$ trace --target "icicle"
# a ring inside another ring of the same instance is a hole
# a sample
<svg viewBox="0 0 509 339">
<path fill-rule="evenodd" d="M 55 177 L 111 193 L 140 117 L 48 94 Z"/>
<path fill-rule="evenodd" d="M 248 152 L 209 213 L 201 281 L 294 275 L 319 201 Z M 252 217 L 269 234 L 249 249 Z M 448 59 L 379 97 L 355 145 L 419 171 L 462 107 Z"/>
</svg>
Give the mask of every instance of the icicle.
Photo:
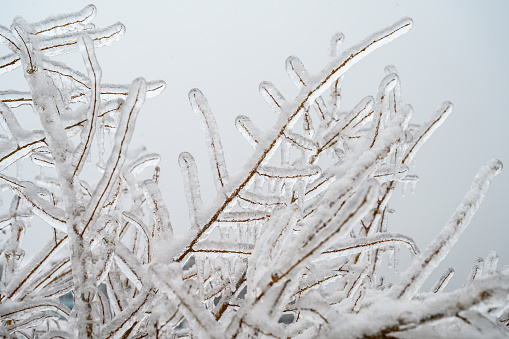
<svg viewBox="0 0 509 339">
<path fill-rule="evenodd" d="M 410 186 L 411 193 L 413 194 L 417 183 L 419 179 L 420 178 L 416 175 L 411 175 L 409 174 L 402 178 L 401 177 L 402 187 L 402 196 L 405 196 L 408 186 Z"/>
<path fill-rule="evenodd" d="M 100 125 L 96 133 L 97 134 L 96 141 L 97 139 L 98 158 L 97 167 L 103 170 L 106 166 L 104 159 L 105 151 L 105 119 L 103 118 L 101 119 L 100 120 Z"/>
<path fill-rule="evenodd" d="M 258 176 L 256 176 L 254 180 L 254 184 L 252 186 L 252 192 L 256 194 L 262 194 L 263 187 L 266 181 L 264 177 Z"/>
<path fill-rule="evenodd" d="M 23 169 L 23 160 L 20 160 L 16 162 L 16 177 L 20 178 L 22 177 Z"/>
<path fill-rule="evenodd" d="M 113 315 L 118 314 L 122 311 L 123 305 L 126 299 L 124 298 L 123 291 L 120 284 L 120 280 L 118 270 L 116 267 L 112 267 L 112 270 L 108 273 L 106 282 L 107 288 L 107 295 L 110 302 L 111 308 Z"/>
<path fill-rule="evenodd" d="M 207 264 L 208 266 L 208 257 L 204 257 L 201 255 L 197 255 L 199 256 L 195 256 L 195 261 L 197 278 L 199 295 L 200 300 L 204 300 L 204 295 L 205 277 L 209 275 L 205 275 L 205 270 L 204 265 Z"/>
<path fill-rule="evenodd" d="M 387 252 L 388 256 L 387 261 L 387 265 L 389 269 L 393 269 L 394 267 L 394 260 L 395 252 L 394 250 L 395 246 L 392 246 Z"/>
<path fill-rule="evenodd" d="M 416 185 L 418 181 L 418 177 L 416 177 L 416 180 L 411 180 L 409 186 L 410 184 L 410 190 L 411 194 L 414 194 Z"/>
<path fill-rule="evenodd" d="M 225 242 L 229 240 L 229 233 L 230 227 L 228 226 L 223 225 L 219 225 L 218 227 L 220 234 L 220 238 L 219 236 L 220 241 L 221 241 Z"/>
<path fill-rule="evenodd" d="M 398 271 L 399 259 L 400 247 L 399 245 L 395 245 L 393 251 L 393 264 L 394 272 L 397 273 Z"/>
</svg>

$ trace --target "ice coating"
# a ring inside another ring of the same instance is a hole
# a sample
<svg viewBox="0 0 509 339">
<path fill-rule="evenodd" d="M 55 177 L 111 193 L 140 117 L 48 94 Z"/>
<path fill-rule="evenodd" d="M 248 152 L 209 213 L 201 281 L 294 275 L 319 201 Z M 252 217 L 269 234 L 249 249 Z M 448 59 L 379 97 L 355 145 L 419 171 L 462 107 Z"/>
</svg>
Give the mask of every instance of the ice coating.
<svg viewBox="0 0 509 339">
<path fill-rule="evenodd" d="M 88 155 L 95 132 L 98 117 L 100 102 L 100 85 L 102 74 L 101 68 L 100 68 L 96 57 L 92 39 L 87 35 L 81 35 L 78 39 L 78 44 L 84 60 L 91 83 L 91 93 L 89 101 L 89 105 L 87 111 L 87 121 L 81 133 L 81 139 L 80 143 L 75 150 L 73 155 L 76 163 L 75 166 L 74 175 L 79 174 L 83 168 L 83 164 Z"/>
<path fill-rule="evenodd" d="M 185 188 L 186 192 L 187 201 L 191 223 L 192 227 L 196 228 L 198 227 L 201 216 L 202 203 L 197 169 L 195 160 L 190 153 L 184 152 L 179 155 L 179 161 L 183 178 Z"/>
<path fill-rule="evenodd" d="M 403 157 L 402 162 L 405 164 L 411 162 L 415 154 L 426 140 L 430 137 L 433 132 L 442 124 L 452 111 L 453 107 L 452 103 L 448 102 L 444 102 L 440 108 L 434 113 L 428 122 L 423 125 L 414 137 L 414 142 L 412 146 L 408 148 Z"/>
<path fill-rule="evenodd" d="M 334 34 L 328 47 L 330 63 L 313 75 L 296 56 L 286 59 L 286 71 L 298 90 L 296 97 L 283 96 L 271 82 L 261 82 L 259 89 L 273 114 L 273 127 L 260 131 L 247 116 L 238 116 L 234 124 L 254 150 L 239 173 L 234 175 L 227 171 L 218 127 L 207 100 L 197 88 L 189 92 L 191 107 L 203 127 L 217 194 L 210 204 L 202 200 L 197 164 L 191 153 L 180 153 L 179 160 L 190 217 L 186 234 L 174 233 L 169 214 L 175 205 L 163 199 L 165 170 L 158 167 L 161 157 L 142 148 L 128 150 L 136 117 L 145 99 L 158 94 L 166 87 L 164 81 L 135 80 L 132 84 L 103 84 L 94 49 L 121 37 L 125 28 L 120 24 L 97 28 L 91 23 L 97 9 L 89 5 L 81 11 L 30 23 L 18 18 L 10 28 L 0 26 L 0 39 L 11 51 L 0 59 L 0 73 L 21 65 L 30 91 L 6 90 L 0 91 L 0 188 L 12 207 L 0 216 L 0 231 L 9 233 L 8 239 L 0 241 L 0 249 L 5 259 L 0 285 L 0 310 L 14 309 L 12 314 L 1 314 L 6 335 L 56 337 L 143 338 L 147 337 L 288 338 L 359 337 L 372 338 L 431 333 L 455 326 L 462 332 L 498 333 L 507 321 L 507 269 L 497 270 L 498 255 L 494 252 L 476 261 L 464 288 L 457 293 L 445 291 L 453 270 L 447 269 L 428 293 L 417 287 L 436 263 L 433 259 L 416 268 L 423 261 L 414 239 L 391 231 L 391 217 L 395 212 L 389 201 L 399 185 L 413 187 L 418 179 L 411 165 L 419 148 L 448 115 L 452 106 L 447 102 L 422 126 L 411 122 L 412 108 L 401 96 L 401 80 L 394 66 L 387 66 L 377 94 L 365 96 L 350 108 L 342 98 L 343 78 L 349 68 L 380 46 L 408 31 L 413 23 L 405 18 L 348 49 L 342 47 L 344 35 Z M 23 258 L 24 234 L 43 223 L 52 240 L 32 259 Z M 85 60 L 86 75 L 55 59 L 53 55 L 80 52 Z M 20 107 L 33 110 L 40 120 L 35 130 L 27 130 L 17 121 Z M 59 318 L 52 307 L 69 291 L 73 296 L 73 311 Z M 404 282 L 408 251 L 414 262 L 408 271 L 418 275 L 403 297 L 394 296 Z M 478 199 L 469 197 L 463 207 L 475 207 Z M 439 251 L 442 257 L 449 250 L 447 243 Z M 387 264 L 394 273 L 383 277 Z M 444 230 L 446 240 L 457 237 Z M 38 168 L 38 175 L 29 172 L 32 167 Z M 489 164 L 496 173 L 497 161 Z M 22 166 L 28 156 L 32 163 Z M 469 219 L 475 208 L 465 214 Z"/>
<path fill-rule="evenodd" d="M 246 139 L 251 145 L 255 149 L 261 135 L 260 131 L 254 126 L 248 116 L 241 115 L 236 118 L 235 123 L 236 126 L 239 131 Z"/>
<path fill-rule="evenodd" d="M 71 31 L 87 29 L 97 13 L 97 8 L 93 5 L 88 5 L 80 11 L 63 15 L 52 16 L 38 22 L 32 23 L 32 29 L 31 34 L 37 35 L 41 34 L 46 35 L 56 35 Z"/>
<path fill-rule="evenodd" d="M 283 106 L 287 103 L 283 96 L 271 82 L 265 81 L 259 84 L 259 91 L 262 96 L 275 113 L 278 117 L 282 112 Z"/>
<path fill-rule="evenodd" d="M 327 258 L 337 256 L 338 254 L 342 256 L 348 256 L 352 254 L 365 252 L 380 248 L 389 247 L 402 244 L 406 246 L 413 254 L 419 254 L 419 250 L 412 239 L 404 235 L 391 233 L 385 233 L 381 234 L 377 234 L 373 236 L 358 238 L 344 240 L 322 252 L 321 257 Z"/>
<path fill-rule="evenodd" d="M 130 222 L 120 231 L 116 218 L 122 218 L 122 213 L 114 210 L 122 196 L 121 185 L 129 186 L 133 200 L 132 212 L 139 213 L 142 202 L 143 193 L 134 176 L 158 162 L 158 157 L 147 155 L 140 159 L 128 159 L 129 171 L 124 171 L 123 165 L 127 158 L 127 147 L 132 136 L 136 116 L 149 90 L 151 97 L 161 92 L 166 84 L 161 81 L 150 82 L 147 89 L 144 80 L 136 80 L 129 95 L 129 86 L 113 84 L 102 88 L 100 67 L 94 53 L 94 48 L 107 45 L 119 38 L 124 32 L 123 24 L 115 24 L 105 28 L 95 28 L 91 22 L 96 12 L 95 6 L 88 6 L 80 12 L 52 17 L 36 23 L 29 23 L 20 18 L 15 19 L 10 30 L 2 25 L 0 32 L 1 39 L 14 52 L 2 58 L 2 72 L 21 66 L 30 91 L 4 90 L 1 95 L 2 127 L 1 168 L 6 169 L 15 162 L 18 170 L 15 179 L 2 174 L 2 179 L 7 182 L 22 205 L 22 209 L 8 216 L 9 226 L 14 232 L 6 254 L 9 263 L 3 285 L 5 292 L 2 296 L 3 303 L 42 299 L 49 305 L 71 290 L 75 295 L 73 315 L 66 313 L 75 334 L 100 335 L 99 324 L 93 324 L 89 319 L 100 319 L 107 331 L 118 332 L 117 323 L 125 330 L 127 312 L 112 319 L 110 308 L 120 313 L 125 304 L 116 302 L 110 303 L 103 293 L 97 290 L 95 281 L 108 281 L 110 286 L 118 286 L 119 279 L 110 278 L 116 274 L 131 278 L 132 284 L 139 283 L 133 277 L 140 274 L 138 255 L 150 261 L 150 245 L 153 235 L 148 236 L 147 226 L 136 215 L 127 213 Z M 22 232 L 32 216 L 38 216 L 41 221 L 54 229 L 52 239 L 27 265 L 18 268 L 18 259 L 22 259 Z M 108 162 L 102 165 L 102 178 L 97 185 L 90 185 L 79 177 L 89 158 L 95 135 L 98 139 L 100 158 L 105 154 L 103 130 L 108 128 L 115 129 L 112 148 L 108 150 Z M 9 331 L 18 333 L 36 327 L 53 322 L 59 326 L 59 320 L 48 316 L 48 310 L 41 307 L 29 307 L 29 312 L 21 313 L 16 325 L 9 327 Z M 40 118 L 40 129 L 31 131 L 22 129 L 11 109 L 28 104 Z M 76 52 L 81 50 L 87 71 L 86 75 L 52 59 L 54 55 Z M 22 160 L 29 156 L 37 167 L 50 169 L 50 176 L 44 171 L 34 179 L 37 185 L 17 179 L 22 176 Z M 112 245 L 121 238 L 135 246 L 124 251 L 125 247 Z M 134 240 L 145 235 L 143 247 Z M 70 139 L 76 136 L 77 148 Z M 145 309 L 138 307 L 132 315 Z M 62 250 L 69 243 L 68 252 Z M 106 213 L 114 211 L 107 218 Z M 115 293 L 107 293 L 114 298 Z"/>
<path fill-rule="evenodd" d="M 199 119 L 206 136 L 206 141 L 208 145 L 211 169 L 213 170 L 217 191 L 224 187 L 228 180 L 228 174 L 224 158 L 222 146 L 217 125 L 211 111 L 207 101 L 199 89 L 194 89 L 189 92 L 189 99 L 195 113 Z"/>
<path fill-rule="evenodd" d="M 293 80 L 297 87 L 301 88 L 306 85 L 309 80 L 309 75 L 307 71 L 302 63 L 298 58 L 294 56 L 290 56 L 286 61 L 286 70 L 291 79 Z"/>
<path fill-rule="evenodd" d="M 87 226 L 94 223 L 93 221 L 98 218 L 97 209 L 105 200 L 113 186 L 125 160 L 125 155 L 130 140 L 132 136 L 137 115 L 145 99 L 146 86 L 144 79 L 136 79 L 133 83 L 128 97 L 126 103 L 122 106 L 121 118 L 115 138 L 115 144 L 112 151 L 104 174 L 93 194 L 84 215 L 85 224 L 82 232 L 86 232 Z"/>
<path fill-rule="evenodd" d="M 421 254 L 412 264 L 403 275 L 400 282 L 394 288 L 393 293 L 398 298 L 408 298 L 413 296 L 432 271 L 445 257 L 472 219 L 475 213 L 484 199 L 491 181 L 502 169 L 502 164 L 500 160 L 494 159 L 483 165 L 475 177 L 469 190 L 451 218 L 434 240 Z"/>
<path fill-rule="evenodd" d="M 433 286 L 431 290 L 434 293 L 438 293 L 442 291 L 447 285 L 447 284 L 453 276 L 454 274 L 454 270 L 451 266 L 449 269 L 448 267 Z"/>
</svg>

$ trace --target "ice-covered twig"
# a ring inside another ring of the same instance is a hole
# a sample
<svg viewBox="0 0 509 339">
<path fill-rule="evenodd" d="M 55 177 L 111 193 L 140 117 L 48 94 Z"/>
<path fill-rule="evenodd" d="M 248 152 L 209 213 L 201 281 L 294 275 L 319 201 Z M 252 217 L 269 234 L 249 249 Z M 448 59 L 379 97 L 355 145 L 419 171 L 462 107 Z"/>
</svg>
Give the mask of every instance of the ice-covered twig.
<svg viewBox="0 0 509 339">
<path fill-rule="evenodd" d="M 101 69 L 96 58 L 92 39 L 87 35 L 83 35 L 78 38 L 78 44 L 81 50 L 86 67 L 92 84 L 88 110 L 87 111 L 87 121 L 82 131 L 80 144 L 77 147 L 74 152 L 74 169 L 73 176 L 77 175 L 81 172 L 84 163 L 89 153 L 91 145 L 95 132 L 97 122 L 96 121 L 99 113 L 100 99 L 100 83 L 102 75 Z"/>
<path fill-rule="evenodd" d="M 228 182 L 228 175 L 218 128 L 208 103 L 203 94 L 197 89 L 192 89 L 189 94 L 189 99 L 193 109 L 200 121 L 203 130 L 206 136 L 206 141 L 208 146 L 211 168 L 218 193 Z"/>
<path fill-rule="evenodd" d="M 372 236 L 355 238 L 342 241 L 328 249 L 322 252 L 322 257 L 327 258 L 337 256 L 344 256 L 375 250 L 375 249 L 386 248 L 392 246 L 399 246 L 402 244 L 409 248 L 412 254 L 419 254 L 419 250 L 412 238 L 396 233 L 381 233 Z"/>
<path fill-rule="evenodd" d="M 195 159 L 190 153 L 184 152 L 179 155 L 179 162 L 184 183 L 185 190 L 191 224 L 191 227 L 197 230 L 201 217 L 202 204 L 198 174 Z"/>
<path fill-rule="evenodd" d="M 403 157 L 402 162 L 403 164 L 407 164 L 411 162 L 417 152 L 420 148 L 429 138 L 432 134 L 445 120 L 449 116 L 453 109 L 452 103 L 448 102 L 444 102 L 441 106 L 432 116 L 429 121 L 424 124 L 417 133 L 414 137 L 413 145 L 408 148 Z"/>
<path fill-rule="evenodd" d="M 410 267 L 403 273 L 399 283 L 393 288 L 392 293 L 396 298 L 409 298 L 413 297 L 429 275 L 445 257 L 459 238 L 461 234 L 468 225 L 482 202 L 486 194 L 491 181 L 502 169 L 502 164 L 500 160 L 493 159 L 486 163 L 479 171 L 475 177 L 469 190 L 453 215 L 439 234 L 420 256 L 416 258 Z"/>
<path fill-rule="evenodd" d="M 145 80 L 140 78 L 134 81 L 125 104 L 122 106 L 121 117 L 115 138 L 115 143 L 113 148 L 104 174 L 93 194 L 87 207 L 83 217 L 84 223 L 83 228 L 81 232 L 84 233 L 90 225 L 93 225 L 99 216 L 103 205 L 109 196 L 109 193 L 117 180 L 120 172 L 125 161 L 125 155 L 132 136 L 137 115 L 145 99 L 146 87 Z"/>
<path fill-rule="evenodd" d="M 442 291 L 447 285 L 449 281 L 452 277 L 454 274 L 454 269 L 450 267 L 451 268 L 446 269 L 446 270 L 441 276 L 432 288 L 431 290 L 433 293 L 437 293 Z"/>
<path fill-rule="evenodd" d="M 389 42 L 405 33 L 411 28 L 412 24 L 411 19 L 405 19 L 373 35 L 365 41 L 355 46 L 336 59 L 319 74 L 309 85 L 302 88 L 294 103 L 290 107 L 287 112 L 282 113 L 275 125 L 273 131 L 267 134 L 264 143 L 258 147 L 240 176 L 236 183 L 228 187 L 229 188 L 224 195 L 219 195 L 213 205 L 217 207 L 213 213 L 203 225 L 200 230 L 176 259 L 181 262 L 191 252 L 194 245 L 198 242 L 202 235 L 209 232 L 209 228 L 215 223 L 223 211 L 231 202 L 236 196 L 237 198 L 246 185 L 248 185 L 255 174 L 258 167 L 263 164 L 272 153 L 289 125 L 293 124 L 297 118 L 301 116 L 304 112 L 306 105 L 317 98 L 354 64 L 382 45 Z"/>
</svg>

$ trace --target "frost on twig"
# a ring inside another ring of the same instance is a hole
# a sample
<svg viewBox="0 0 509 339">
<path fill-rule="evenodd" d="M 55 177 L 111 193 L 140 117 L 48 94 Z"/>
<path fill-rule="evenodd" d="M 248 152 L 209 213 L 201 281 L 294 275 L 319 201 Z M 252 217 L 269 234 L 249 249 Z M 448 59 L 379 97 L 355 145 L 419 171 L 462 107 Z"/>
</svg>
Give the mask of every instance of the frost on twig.
<svg viewBox="0 0 509 339">
<path fill-rule="evenodd" d="M 6 236 L 0 243 L 3 258 L 0 286 L 0 333 L 5 336 L 31 338 L 349 338 L 434 337 L 456 331 L 488 337 L 507 337 L 509 282 L 507 270 L 497 270 L 499 258 L 495 251 L 475 261 L 464 287 L 449 293 L 446 288 L 455 270 L 448 267 L 428 293 L 420 287 L 451 249 L 479 207 L 494 176 L 503 168 L 500 161 L 492 160 L 482 167 L 463 201 L 434 241 L 422 253 L 413 238 L 389 230 L 390 200 L 398 185 L 414 187 L 418 179 L 410 167 L 418 151 L 452 111 L 452 103 L 444 102 L 422 126 L 411 123 L 413 109 L 401 96 L 401 77 L 394 66 L 387 66 L 377 93 L 363 97 L 354 107 L 344 107 L 342 88 L 347 71 L 371 52 L 409 31 L 413 21 L 405 18 L 343 51 L 344 34 L 334 34 L 329 47 L 330 62 L 319 72 L 310 71 L 296 55 L 286 59 L 286 71 L 300 92 L 293 98 L 283 95 L 272 82 L 263 81 L 258 90 L 269 106 L 273 127 L 262 132 L 247 115 L 235 118 L 236 127 L 253 149 L 241 172 L 230 176 L 218 128 L 209 103 L 199 89 L 189 91 L 190 104 L 203 129 L 217 195 L 211 202 L 203 198 L 195 158 L 185 151 L 178 158 L 189 212 L 188 233 L 176 236 L 170 218 L 173 206 L 165 202 L 159 182 L 159 154 L 128 149 L 144 100 L 162 93 L 166 83 L 138 78 L 130 84 L 103 84 L 96 49 L 109 45 L 122 36 L 125 29 L 120 22 L 104 28 L 93 26 L 96 9 L 92 4 L 75 13 L 55 16 L 31 24 L 17 17 L 10 28 L 0 26 L 0 39 L 11 51 L 0 59 L 0 74 L 21 67 L 30 91 L 0 90 L 0 185 L 9 201 L 1 211 L 0 229 Z M 24 234 L 44 227 L 52 237 L 38 253 L 25 260 Z M 397 271 L 401 249 L 410 253 L 414 260 L 395 281 L 382 276 L 385 264 Z M 39 129 L 26 130 L 18 111 L 20 106 L 29 106 L 39 118 Z M 83 58 L 85 73 L 55 60 L 54 56 L 79 52 Z M 39 169 L 38 175 L 22 169 L 25 161 Z"/>
</svg>

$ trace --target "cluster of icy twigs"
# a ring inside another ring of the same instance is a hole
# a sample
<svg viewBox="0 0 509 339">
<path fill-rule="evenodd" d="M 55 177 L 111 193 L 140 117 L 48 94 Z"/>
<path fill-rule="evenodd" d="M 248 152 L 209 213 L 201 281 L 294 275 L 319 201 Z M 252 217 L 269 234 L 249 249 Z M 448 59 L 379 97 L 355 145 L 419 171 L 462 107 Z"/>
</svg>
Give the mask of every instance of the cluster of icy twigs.
<svg viewBox="0 0 509 339">
<path fill-rule="evenodd" d="M 497 254 L 476 261 L 465 287 L 449 293 L 441 292 L 454 272 L 449 268 L 429 292 L 420 290 L 423 283 L 448 252 L 472 218 L 487 191 L 490 180 L 503 168 L 499 160 L 491 160 L 479 170 L 467 195 L 435 240 L 421 254 L 411 237 L 387 231 L 388 202 L 398 183 L 414 185 L 418 177 L 409 173 L 409 166 L 417 151 L 453 109 L 447 101 L 421 126 L 409 123 L 413 108 L 401 101 L 400 81 L 394 67 L 388 66 L 376 97 L 367 96 L 351 109 L 340 109 L 343 74 L 356 62 L 379 47 L 410 30 L 412 21 L 402 20 L 341 53 L 342 34 L 331 39 L 331 61 L 319 74 L 310 75 L 296 56 L 286 59 L 287 74 L 301 90 L 295 99 L 288 102 L 271 83 L 263 82 L 259 90 L 277 117 L 273 128 L 265 133 L 257 129 L 246 115 L 237 117 L 235 124 L 254 150 L 240 174 L 228 175 L 215 120 L 203 93 L 193 88 L 188 98 L 205 131 L 217 196 L 208 206 L 202 203 L 196 165 L 192 155 L 183 152 L 179 158 L 190 212 L 190 230 L 185 236 L 175 236 L 158 185 L 158 154 L 127 151 L 137 115 L 146 97 L 159 94 L 166 84 L 136 79 L 131 85 L 103 84 L 94 50 L 120 38 L 125 30 L 121 24 L 96 29 L 91 22 L 97 9 L 89 5 L 81 11 L 32 23 L 16 17 L 10 29 L 0 26 L 0 39 L 12 52 L 0 58 L 1 73 L 21 67 L 30 91 L 0 91 L 0 122 L 5 132 L 0 136 L 0 178 L 5 191 L 1 197 L 11 201 L 1 218 L 3 270 L 0 286 L 0 326 L 3 337 L 32 338 L 197 338 L 291 338 L 334 337 L 339 338 L 434 337 L 453 332 L 498 337 L 509 335 L 509 270 L 497 271 Z M 52 238 L 29 262 L 23 262 L 23 236 L 33 223 L 45 222 Z M 412 263 L 393 284 L 378 274 L 384 257 L 396 267 L 400 246 L 416 255 Z M 86 75 L 54 60 L 53 56 L 80 51 L 86 68 Z M 40 121 L 40 130 L 25 130 L 18 120 L 20 110 L 31 108 Z M 71 292 L 74 299 L 72 311 L 58 300 Z M 22 163 L 40 170 L 23 171 Z"/>
</svg>

